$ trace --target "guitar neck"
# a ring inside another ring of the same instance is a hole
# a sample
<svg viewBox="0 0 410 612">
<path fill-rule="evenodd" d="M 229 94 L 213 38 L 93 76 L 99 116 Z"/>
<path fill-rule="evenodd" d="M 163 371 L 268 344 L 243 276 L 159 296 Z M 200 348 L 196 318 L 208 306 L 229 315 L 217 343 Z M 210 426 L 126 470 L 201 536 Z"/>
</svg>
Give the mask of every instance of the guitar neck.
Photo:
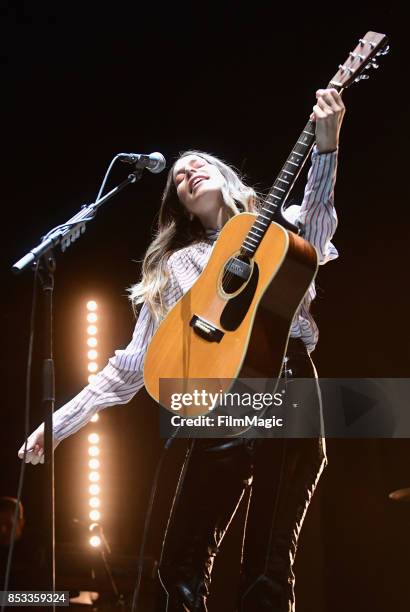
<svg viewBox="0 0 410 612">
<path fill-rule="evenodd" d="M 269 206 L 269 210 L 273 218 L 277 208 L 283 205 L 287 198 L 303 166 L 307 159 L 315 141 L 315 123 L 309 120 L 299 136 L 291 152 L 279 173 L 275 181 L 266 198 L 266 202 Z"/>
<path fill-rule="evenodd" d="M 309 120 L 299 136 L 286 161 L 282 167 L 261 208 L 254 223 L 244 241 L 241 250 L 243 254 L 249 257 L 253 257 L 264 235 L 278 210 L 283 206 L 313 146 L 315 139 L 315 123 Z"/>
</svg>

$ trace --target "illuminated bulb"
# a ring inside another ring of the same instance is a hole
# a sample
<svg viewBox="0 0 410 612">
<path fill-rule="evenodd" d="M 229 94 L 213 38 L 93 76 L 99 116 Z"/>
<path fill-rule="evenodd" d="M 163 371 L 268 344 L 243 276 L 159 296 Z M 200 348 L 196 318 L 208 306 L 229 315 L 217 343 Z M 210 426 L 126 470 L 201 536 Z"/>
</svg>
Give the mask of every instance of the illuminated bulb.
<svg viewBox="0 0 410 612">
<path fill-rule="evenodd" d="M 99 419 L 99 414 L 97 413 L 95 414 L 94 414 L 90 421 L 94 423 L 98 421 Z M 95 378 L 95 375 L 90 375 L 89 379 L 90 378 L 92 377 Z"/>
<path fill-rule="evenodd" d="M 96 372 L 98 369 L 98 364 L 95 362 L 89 362 L 88 365 L 88 371 L 91 372 Z"/>
<path fill-rule="evenodd" d="M 96 375 L 94 374 L 92 374 L 88 376 L 88 382 L 89 384 L 93 383 L 96 378 Z"/>
<path fill-rule="evenodd" d="M 90 433 L 88 437 L 88 441 L 92 444 L 98 444 L 99 440 L 100 439 L 98 434 L 96 433 Z"/>
<path fill-rule="evenodd" d="M 96 521 L 100 520 L 101 516 L 101 514 L 99 510 L 96 510 L 94 509 L 89 512 L 89 516 L 90 520 L 95 521 Z"/>
<path fill-rule="evenodd" d="M 87 321 L 90 323 L 94 323 L 96 322 L 98 318 L 97 314 L 93 313 L 89 313 L 87 316 Z"/>
<path fill-rule="evenodd" d="M 94 325 L 90 325 L 87 327 L 87 331 L 88 335 L 93 336 L 97 334 L 97 327 Z"/>
<path fill-rule="evenodd" d="M 95 311 L 97 308 L 97 303 L 93 300 L 91 300 L 87 302 L 87 309 L 90 311 Z"/>
<path fill-rule="evenodd" d="M 100 501 L 98 497 L 92 497 L 89 499 L 89 503 L 90 507 L 94 508 L 98 508 L 100 505 Z"/>
<path fill-rule="evenodd" d="M 89 540 L 90 545 L 93 547 L 99 547 L 101 544 L 101 538 L 98 536 L 92 536 Z"/>
<path fill-rule="evenodd" d="M 87 339 L 87 345 L 90 347 L 96 347 L 98 343 L 97 339 L 93 337 Z"/>
<path fill-rule="evenodd" d="M 100 452 L 100 449 L 96 446 L 90 446 L 88 450 L 88 454 L 92 457 L 96 457 L 99 456 Z"/>
<path fill-rule="evenodd" d="M 94 471 L 89 473 L 89 480 L 94 483 L 99 481 L 100 480 L 100 476 L 98 472 Z"/>
<path fill-rule="evenodd" d="M 95 360 L 98 356 L 98 352 L 94 349 L 92 349 L 88 351 L 87 355 L 89 360 Z"/>
<path fill-rule="evenodd" d="M 89 487 L 89 491 L 90 495 L 94 495 L 93 496 L 101 494 L 100 493 L 100 486 L 97 484 L 91 484 Z"/>
<path fill-rule="evenodd" d="M 95 470 L 99 469 L 100 465 L 100 463 L 98 459 L 97 459 L 94 458 L 89 460 L 88 465 L 91 470 Z"/>
</svg>

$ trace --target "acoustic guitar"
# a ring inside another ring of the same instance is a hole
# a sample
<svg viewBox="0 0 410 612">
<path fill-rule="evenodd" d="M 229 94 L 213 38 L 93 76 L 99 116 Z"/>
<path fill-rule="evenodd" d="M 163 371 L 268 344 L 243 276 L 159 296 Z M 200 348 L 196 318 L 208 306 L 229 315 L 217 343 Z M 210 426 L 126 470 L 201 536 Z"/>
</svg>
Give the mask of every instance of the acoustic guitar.
<svg viewBox="0 0 410 612">
<path fill-rule="evenodd" d="M 297 140 L 258 213 L 243 213 L 235 215 L 223 227 L 206 266 L 191 289 L 175 304 L 157 330 L 150 343 L 145 360 L 144 373 L 145 386 L 149 394 L 164 407 L 172 411 L 172 397 L 174 393 L 192 393 L 200 387 L 210 393 L 227 392 L 237 378 L 257 378 L 278 380 L 287 348 L 291 322 L 316 274 L 318 263 L 317 253 L 314 247 L 303 238 L 301 229 L 291 225 L 283 218 L 284 203 L 314 143 L 315 123 L 309 120 Z M 387 53 L 387 37 L 381 33 L 367 32 L 328 84 L 340 92 L 354 82 L 368 77 L 364 72 L 369 67 L 377 67 L 376 56 Z M 179 415 L 194 416 L 206 413 L 209 406 L 196 402 L 177 411 Z"/>
</svg>

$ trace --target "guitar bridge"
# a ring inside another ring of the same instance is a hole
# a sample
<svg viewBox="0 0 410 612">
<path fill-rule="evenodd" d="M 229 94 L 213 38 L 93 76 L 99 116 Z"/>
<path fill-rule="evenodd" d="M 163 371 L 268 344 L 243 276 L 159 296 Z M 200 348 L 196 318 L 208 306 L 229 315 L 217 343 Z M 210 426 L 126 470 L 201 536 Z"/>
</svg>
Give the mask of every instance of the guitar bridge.
<svg viewBox="0 0 410 612">
<path fill-rule="evenodd" d="M 204 319 L 194 314 L 190 322 L 190 326 L 192 327 L 196 334 L 210 342 L 220 342 L 224 334 L 225 333 Z"/>
</svg>

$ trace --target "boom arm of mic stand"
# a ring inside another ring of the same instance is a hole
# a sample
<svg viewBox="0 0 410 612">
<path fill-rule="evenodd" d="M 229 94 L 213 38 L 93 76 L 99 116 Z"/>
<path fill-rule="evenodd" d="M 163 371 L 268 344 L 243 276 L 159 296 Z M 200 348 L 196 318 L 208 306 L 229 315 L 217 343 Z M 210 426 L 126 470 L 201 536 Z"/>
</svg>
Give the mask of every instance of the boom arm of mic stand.
<svg viewBox="0 0 410 612">
<path fill-rule="evenodd" d="M 19 273 L 33 264 L 48 251 L 59 244 L 63 253 L 85 230 L 86 223 L 95 218 L 98 208 L 130 184 L 134 183 L 139 180 L 142 174 L 142 169 L 135 169 L 126 179 L 101 198 L 94 203 L 88 205 L 84 205 L 78 213 L 64 224 L 50 230 L 39 244 L 31 250 L 12 266 L 12 272 Z"/>
</svg>

